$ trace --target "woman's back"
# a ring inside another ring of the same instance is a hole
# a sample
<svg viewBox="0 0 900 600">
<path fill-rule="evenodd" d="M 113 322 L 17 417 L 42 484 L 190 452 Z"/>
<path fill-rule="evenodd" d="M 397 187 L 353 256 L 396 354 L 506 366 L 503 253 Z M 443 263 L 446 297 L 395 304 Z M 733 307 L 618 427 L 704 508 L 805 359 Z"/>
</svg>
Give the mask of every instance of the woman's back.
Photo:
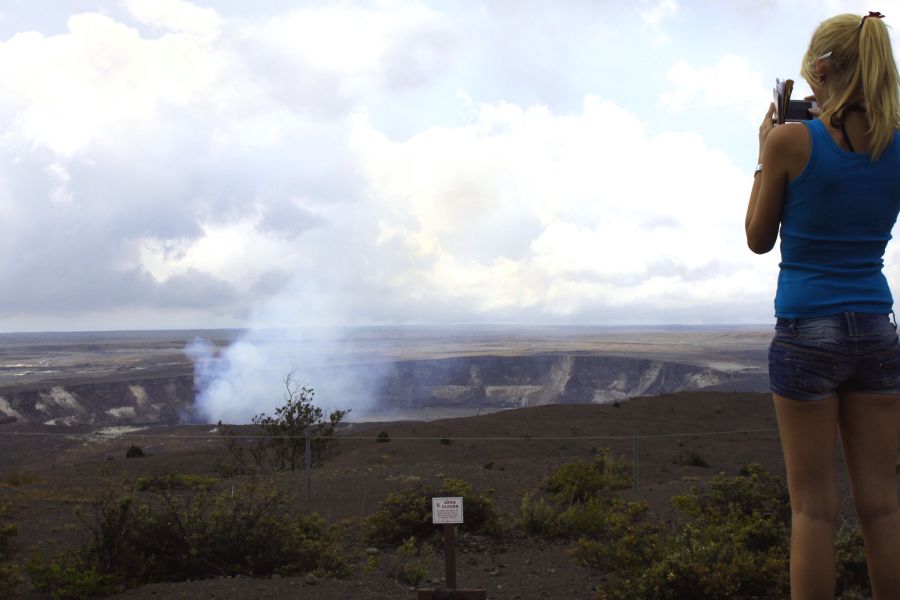
<svg viewBox="0 0 900 600">
<path fill-rule="evenodd" d="M 782 261 L 775 304 L 776 316 L 788 318 L 809 318 L 851 311 L 887 313 L 891 310 L 892 298 L 882 271 L 882 257 L 900 208 L 900 131 L 875 162 L 866 153 L 855 153 L 840 147 L 822 120 L 814 120 L 806 124 L 810 138 L 810 151 L 805 169 L 787 186 L 780 228 Z"/>
</svg>

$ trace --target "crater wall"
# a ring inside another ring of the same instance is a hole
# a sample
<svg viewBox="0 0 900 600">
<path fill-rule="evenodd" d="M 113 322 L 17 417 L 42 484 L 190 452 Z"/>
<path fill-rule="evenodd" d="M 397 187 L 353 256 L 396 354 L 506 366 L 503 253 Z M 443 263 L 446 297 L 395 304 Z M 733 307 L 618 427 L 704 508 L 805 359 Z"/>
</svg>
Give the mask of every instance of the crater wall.
<svg viewBox="0 0 900 600">
<path fill-rule="evenodd" d="M 746 391 L 766 391 L 765 372 L 758 368 L 724 370 L 697 364 L 617 356 L 582 355 L 569 353 L 511 357 L 495 356 L 463 357 L 432 360 L 394 362 L 384 381 L 379 396 L 383 408 L 471 407 L 499 409 L 558 403 L 610 403 L 634 397 L 703 389 Z"/>
<path fill-rule="evenodd" d="M 726 391 L 766 391 L 765 371 L 757 367 L 721 369 L 701 364 L 620 356 L 557 353 L 525 356 L 477 356 L 389 362 L 380 383 L 373 413 L 395 414 L 420 409 L 466 409 L 472 412 L 558 403 L 612 403 L 634 397 L 703 389 Z M 128 379 L 120 376 L 117 381 L 79 382 L 70 386 L 58 380 L 51 385 L 0 389 L 0 422 L 39 423 L 57 425 L 87 424 L 101 425 L 172 424 L 190 420 L 196 391 L 192 374 Z M 341 369 L 353 369 L 344 365 L 325 377 L 340 376 Z"/>
<path fill-rule="evenodd" d="M 177 424 L 190 414 L 194 397 L 193 377 L 189 375 L 158 378 L 103 382 L 80 383 L 66 386 L 63 382 L 47 387 L 0 389 L 0 422 L 42 423 L 52 425 L 95 424 L 99 425 L 130 424 Z"/>
</svg>

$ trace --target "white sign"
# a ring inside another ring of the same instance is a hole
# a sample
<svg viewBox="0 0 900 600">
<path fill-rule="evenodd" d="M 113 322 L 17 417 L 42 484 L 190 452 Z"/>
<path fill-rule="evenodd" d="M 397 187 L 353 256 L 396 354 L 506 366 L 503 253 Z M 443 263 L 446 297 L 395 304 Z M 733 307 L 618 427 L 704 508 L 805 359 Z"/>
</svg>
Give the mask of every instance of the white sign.
<svg viewBox="0 0 900 600">
<path fill-rule="evenodd" d="M 433 524 L 459 524 L 463 523 L 463 497 L 437 497 L 432 499 L 432 510 Z"/>
</svg>

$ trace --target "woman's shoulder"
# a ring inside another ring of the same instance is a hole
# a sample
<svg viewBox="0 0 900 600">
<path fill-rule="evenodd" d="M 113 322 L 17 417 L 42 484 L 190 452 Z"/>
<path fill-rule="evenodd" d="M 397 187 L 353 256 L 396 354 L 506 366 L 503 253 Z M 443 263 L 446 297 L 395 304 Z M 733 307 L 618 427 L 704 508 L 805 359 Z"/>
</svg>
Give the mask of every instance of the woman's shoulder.
<svg viewBox="0 0 900 600">
<path fill-rule="evenodd" d="M 812 133 L 812 129 L 816 126 L 812 120 L 808 125 L 804 122 L 796 122 L 786 123 L 778 126 L 770 133 L 769 138 L 778 144 L 784 144 L 788 145 L 799 144 L 808 144 Z"/>
<path fill-rule="evenodd" d="M 783 165 L 792 178 L 799 174 L 807 162 L 811 149 L 811 135 L 810 128 L 801 123 L 787 123 L 777 127 L 770 133 L 766 142 L 766 151 L 770 156 Z"/>
</svg>

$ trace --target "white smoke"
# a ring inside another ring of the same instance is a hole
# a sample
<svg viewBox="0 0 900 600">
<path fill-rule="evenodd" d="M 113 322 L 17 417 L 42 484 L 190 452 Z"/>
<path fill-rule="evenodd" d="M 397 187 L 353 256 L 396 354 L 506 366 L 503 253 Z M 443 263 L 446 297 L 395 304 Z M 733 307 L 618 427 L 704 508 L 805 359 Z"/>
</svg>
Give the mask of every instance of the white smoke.
<svg viewBox="0 0 900 600">
<path fill-rule="evenodd" d="M 314 403 L 327 414 L 335 410 L 351 410 L 351 419 L 373 413 L 377 404 L 378 388 L 387 363 L 362 361 L 358 362 L 347 361 L 348 355 L 352 354 L 352 331 L 318 331 L 307 329 L 267 330 L 248 330 L 240 339 L 221 349 L 204 339 L 196 339 L 185 348 L 185 352 L 194 364 L 197 393 L 195 404 L 196 417 L 208 422 L 220 421 L 233 424 L 249 423 L 256 414 L 273 414 L 275 408 L 283 405 L 286 391 L 285 380 L 289 375 L 293 382 L 315 390 Z"/>
</svg>

